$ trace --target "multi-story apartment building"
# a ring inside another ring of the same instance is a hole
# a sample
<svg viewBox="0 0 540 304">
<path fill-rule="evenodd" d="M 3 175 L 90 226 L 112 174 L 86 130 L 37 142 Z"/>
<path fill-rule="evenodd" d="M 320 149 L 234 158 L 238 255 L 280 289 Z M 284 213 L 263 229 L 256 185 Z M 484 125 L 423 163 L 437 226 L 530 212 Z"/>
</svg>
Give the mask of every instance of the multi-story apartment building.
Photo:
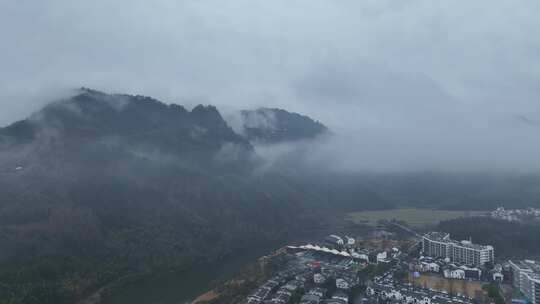
<svg viewBox="0 0 540 304">
<path fill-rule="evenodd" d="M 446 258 L 451 256 L 452 252 L 451 241 L 449 233 L 433 232 L 429 233 L 424 235 L 422 241 L 422 251 L 429 256 L 435 257 Z"/>
<path fill-rule="evenodd" d="M 540 304 L 540 264 L 534 261 L 528 260 L 522 261 L 509 261 L 512 271 L 512 282 L 514 287 L 519 289 L 527 298 L 530 302 L 536 304 Z"/>
<path fill-rule="evenodd" d="M 474 244 L 469 241 L 463 241 L 459 242 L 451 239 L 449 233 L 431 232 L 424 235 L 422 241 L 422 250 L 426 255 L 434 257 L 447 258 L 453 262 L 470 265 L 480 266 L 494 261 L 494 248 L 489 245 L 482 245 Z"/>
</svg>

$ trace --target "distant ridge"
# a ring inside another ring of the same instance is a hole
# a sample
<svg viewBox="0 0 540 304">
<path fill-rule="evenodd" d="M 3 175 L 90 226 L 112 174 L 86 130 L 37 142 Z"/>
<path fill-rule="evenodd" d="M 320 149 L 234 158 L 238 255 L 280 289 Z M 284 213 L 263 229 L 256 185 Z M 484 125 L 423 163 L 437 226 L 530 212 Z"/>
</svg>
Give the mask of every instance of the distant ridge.
<svg viewBox="0 0 540 304">
<path fill-rule="evenodd" d="M 261 141 L 267 143 L 274 143 L 288 141 L 294 141 L 313 138 L 328 132 L 328 128 L 320 122 L 314 120 L 307 116 L 301 115 L 296 113 L 292 113 L 282 109 L 272 108 L 260 108 L 256 110 L 245 110 L 241 112 L 243 119 L 246 138 L 252 141 Z"/>
</svg>

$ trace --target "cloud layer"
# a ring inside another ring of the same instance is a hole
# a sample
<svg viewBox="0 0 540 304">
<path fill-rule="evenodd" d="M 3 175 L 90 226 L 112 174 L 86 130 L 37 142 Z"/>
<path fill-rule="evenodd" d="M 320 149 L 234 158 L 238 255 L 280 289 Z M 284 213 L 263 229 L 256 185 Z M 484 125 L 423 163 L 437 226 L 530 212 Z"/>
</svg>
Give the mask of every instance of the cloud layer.
<svg viewBox="0 0 540 304">
<path fill-rule="evenodd" d="M 512 0 L 467 2 L 418 0 L 398 1 L 385 0 L 345 1 L 302 0 L 164 1 L 121 0 L 84 2 L 63 0 L 34 1 L 24 0 L 0 0 L 0 126 L 29 115 L 44 103 L 69 93 L 72 88 L 85 86 L 107 91 L 149 95 L 165 101 L 185 104 L 212 103 L 227 111 L 258 106 L 281 107 L 309 115 L 326 123 L 337 135 L 333 142 L 324 144 L 313 153 L 313 157 L 340 159 L 336 166 L 382 170 L 410 170 L 417 169 L 538 170 L 540 105 L 540 3 L 535 0 L 516 1 Z"/>
</svg>

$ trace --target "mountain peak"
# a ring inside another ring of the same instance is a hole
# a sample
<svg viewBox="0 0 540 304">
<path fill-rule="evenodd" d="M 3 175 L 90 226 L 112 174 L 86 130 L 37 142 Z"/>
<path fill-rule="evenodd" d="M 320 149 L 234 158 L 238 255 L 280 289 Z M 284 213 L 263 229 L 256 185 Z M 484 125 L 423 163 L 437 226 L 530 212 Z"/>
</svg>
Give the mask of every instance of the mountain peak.
<svg viewBox="0 0 540 304">
<path fill-rule="evenodd" d="M 210 125 L 214 124 L 222 126 L 228 125 L 227 124 L 218 110 L 215 106 L 209 105 L 198 105 L 192 109 L 191 114 L 194 118 L 200 121 L 204 124 L 210 124 Z"/>
<path fill-rule="evenodd" d="M 45 132 L 48 137 L 52 136 L 60 142 L 90 142 L 103 140 L 109 138 L 116 138 L 124 142 L 126 146 L 145 146 L 179 155 L 202 153 L 201 151 L 212 153 L 220 149 L 222 145 L 229 143 L 238 144 L 248 150 L 252 150 L 249 142 L 234 132 L 226 123 L 217 109 L 213 106 L 197 106 L 191 112 L 179 105 L 168 105 L 150 97 L 135 95 L 109 94 L 86 88 L 81 88 L 79 94 L 67 99 L 49 104 L 28 119 L 20 121 L 0 130 L 0 137 L 9 138 L 10 142 L 17 143 L 39 140 Z"/>
<path fill-rule="evenodd" d="M 216 107 L 211 105 L 204 105 L 200 104 L 198 105 L 192 109 L 191 114 L 195 116 L 209 118 L 217 120 L 223 120 L 223 119 L 220 113 Z"/>
<path fill-rule="evenodd" d="M 328 131 L 327 127 L 321 123 L 307 116 L 277 108 L 263 108 L 265 107 L 254 110 L 245 110 L 241 112 L 243 120 L 245 133 L 246 137 L 251 140 L 273 143 L 287 141 L 293 141 L 313 138 Z"/>
</svg>

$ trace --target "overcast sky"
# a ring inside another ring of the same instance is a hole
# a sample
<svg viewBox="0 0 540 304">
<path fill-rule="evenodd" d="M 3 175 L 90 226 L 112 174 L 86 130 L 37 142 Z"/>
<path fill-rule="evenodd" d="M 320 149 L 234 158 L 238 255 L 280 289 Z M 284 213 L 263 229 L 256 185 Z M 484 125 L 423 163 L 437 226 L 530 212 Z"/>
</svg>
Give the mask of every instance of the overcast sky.
<svg viewBox="0 0 540 304">
<path fill-rule="evenodd" d="M 455 1 L 411 0 L 325 0 L 196 0 L 190 1 L 96 0 L 92 1 L 54 0 L 0 0 L 0 125 L 6 125 L 35 111 L 46 102 L 69 93 L 75 88 L 85 86 L 109 92 L 141 94 L 180 104 L 212 103 L 224 110 L 259 106 L 280 107 L 307 114 L 326 123 L 340 136 L 340 140 L 324 147 L 323 154 L 348 153 L 341 166 L 372 166 L 389 169 L 420 168 L 540 169 L 540 36 L 540 1 L 498 0 Z"/>
</svg>

